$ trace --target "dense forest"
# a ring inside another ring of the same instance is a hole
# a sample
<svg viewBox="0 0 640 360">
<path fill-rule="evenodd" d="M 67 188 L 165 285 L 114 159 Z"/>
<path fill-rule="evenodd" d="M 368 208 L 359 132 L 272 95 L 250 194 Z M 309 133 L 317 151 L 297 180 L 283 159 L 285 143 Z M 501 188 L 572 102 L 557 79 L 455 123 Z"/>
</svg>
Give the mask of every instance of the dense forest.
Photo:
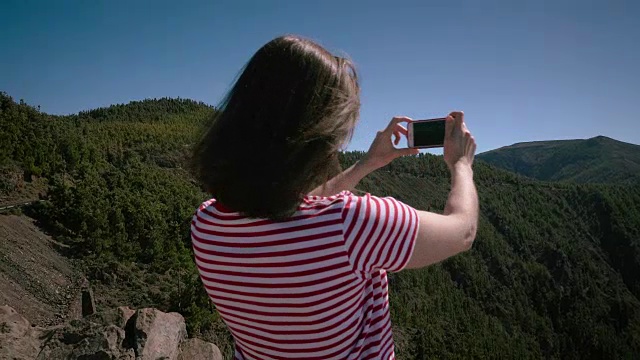
<svg viewBox="0 0 640 360">
<path fill-rule="evenodd" d="M 474 170 L 481 203 L 481 221 L 473 250 L 426 269 L 405 271 L 390 275 L 390 299 L 398 359 L 519 358 L 581 359 L 588 358 L 638 358 L 640 347 L 640 184 L 590 184 L 533 180 L 477 160 Z M 187 318 L 189 333 L 214 341 L 230 357 L 232 340 L 206 296 L 195 271 L 190 245 L 189 223 L 196 206 L 207 197 L 185 169 L 191 144 L 215 111 L 214 107 L 184 99 L 154 99 L 97 109 L 68 116 L 52 116 L 2 93 L 0 97 L 0 168 L 2 174 L 19 173 L 27 181 L 45 178 L 47 185 L 45 200 L 25 209 L 45 230 L 70 247 L 68 255 L 78 260 L 91 282 L 108 290 L 96 294 L 132 306 L 154 306 L 166 311 L 179 311 Z M 357 191 L 395 197 L 421 210 L 443 211 L 450 179 L 441 157 L 425 154 L 399 159 L 362 180 Z M 0 178 L 0 195 L 17 191 L 14 183 L 6 177 Z M 342 166 L 348 166 L 364 154 L 350 151 L 341 155 Z"/>
</svg>

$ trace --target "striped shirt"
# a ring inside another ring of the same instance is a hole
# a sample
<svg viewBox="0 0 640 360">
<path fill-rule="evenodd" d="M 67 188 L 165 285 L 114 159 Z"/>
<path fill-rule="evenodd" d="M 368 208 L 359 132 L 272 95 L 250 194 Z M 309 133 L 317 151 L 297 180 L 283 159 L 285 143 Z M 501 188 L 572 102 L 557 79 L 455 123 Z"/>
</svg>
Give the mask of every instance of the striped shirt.
<svg viewBox="0 0 640 360">
<path fill-rule="evenodd" d="M 346 191 L 330 197 L 306 196 L 293 217 L 282 221 L 249 218 L 230 211 L 213 199 L 204 202 L 194 214 L 191 229 L 192 243 L 200 276 L 208 294 L 235 339 L 235 359 L 395 359 L 389 311 L 387 271 L 398 272 L 406 266 L 413 250 L 418 226 L 418 219 L 416 210 L 390 197 L 356 196 Z"/>
</svg>

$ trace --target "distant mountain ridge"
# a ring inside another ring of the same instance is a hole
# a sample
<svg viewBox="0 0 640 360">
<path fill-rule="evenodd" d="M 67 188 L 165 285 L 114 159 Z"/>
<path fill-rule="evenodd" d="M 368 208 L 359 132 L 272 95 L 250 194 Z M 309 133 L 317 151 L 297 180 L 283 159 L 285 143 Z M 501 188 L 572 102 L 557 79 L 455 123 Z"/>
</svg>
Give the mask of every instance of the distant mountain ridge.
<svg viewBox="0 0 640 360">
<path fill-rule="evenodd" d="M 628 184 L 640 183 L 640 145 L 630 144 L 603 136 L 599 136 L 587 139 L 542 141 L 519 143 L 478 154 L 478 158 L 494 166 L 532 178 L 548 181 L 568 181 L 580 183 L 605 183 Z"/>
</svg>

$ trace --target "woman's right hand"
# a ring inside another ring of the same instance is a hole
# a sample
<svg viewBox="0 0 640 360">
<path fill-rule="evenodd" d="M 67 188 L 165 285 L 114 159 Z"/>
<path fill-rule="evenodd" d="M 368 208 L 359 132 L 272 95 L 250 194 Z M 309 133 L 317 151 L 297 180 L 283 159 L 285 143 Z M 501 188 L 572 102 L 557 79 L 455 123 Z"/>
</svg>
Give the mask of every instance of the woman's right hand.
<svg viewBox="0 0 640 360">
<path fill-rule="evenodd" d="M 466 126 L 464 122 L 464 113 L 461 111 L 456 111 L 449 114 L 450 115 L 446 118 L 445 127 L 444 154 L 444 160 L 451 171 L 458 165 L 465 165 L 472 166 L 476 149 L 475 140 Z"/>
</svg>

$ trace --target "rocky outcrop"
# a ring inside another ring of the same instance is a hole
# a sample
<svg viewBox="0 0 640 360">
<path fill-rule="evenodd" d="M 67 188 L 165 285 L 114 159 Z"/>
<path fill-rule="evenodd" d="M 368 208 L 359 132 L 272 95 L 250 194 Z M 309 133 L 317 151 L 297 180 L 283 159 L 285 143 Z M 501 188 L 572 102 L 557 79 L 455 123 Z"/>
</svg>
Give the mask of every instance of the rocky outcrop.
<svg viewBox="0 0 640 360">
<path fill-rule="evenodd" d="M 164 359 L 168 360 L 187 359 L 197 360 L 201 359 L 214 360 L 223 359 L 220 351 L 216 346 L 198 339 L 188 339 L 184 320 L 182 316 L 176 313 L 165 313 L 153 308 L 135 310 L 125 307 L 99 312 L 78 320 L 73 320 L 66 324 L 47 328 L 34 327 L 22 316 L 9 306 L 0 306 L 0 359 L 108 359 L 127 360 Z"/>
<path fill-rule="evenodd" d="M 193 339 L 188 339 L 181 344 L 180 353 L 177 360 L 203 359 L 222 360 L 222 355 L 219 349 L 214 345 L 196 338 L 191 338 Z"/>
<path fill-rule="evenodd" d="M 88 286 L 82 289 L 81 297 L 82 311 L 82 316 L 88 316 L 94 314 L 96 308 L 93 293 L 91 288 Z"/>
<path fill-rule="evenodd" d="M 186 339 L 187 335 L 185 323 L 183 317 L 176 313 L 164 313 L 154 309 L 141 309 L 134 314 L 127 324 L 127 329 L 134 327 L 133 348 L 137 355 L 145 359 L 177 359 L 180 343 Z"/>
<path fill-rule="evenodd" d="M 125 330 L 114 325 L 105 326 L 87 321 L 83 319 L 81 320 L 73 320 L 68 324 L 55 329 L 46 335 L 41 349 L 36 359 L 38 360 L 53 359 L 105 359 L 134 360 L 136 359 L 134 350 L 125 348 L 122 345 L 126 337 Z"/>
<path fill-rule="evenodd" d="M 38 328 L 32 328 L 29 322 L 12 308 L 8 306 L 0 306 L 0 359 L 14 359 L 18 360 L 27 359 L 35 359 L 39 352 L 41 343 L 39 339 L 41 334 Z"/>
</svg>

